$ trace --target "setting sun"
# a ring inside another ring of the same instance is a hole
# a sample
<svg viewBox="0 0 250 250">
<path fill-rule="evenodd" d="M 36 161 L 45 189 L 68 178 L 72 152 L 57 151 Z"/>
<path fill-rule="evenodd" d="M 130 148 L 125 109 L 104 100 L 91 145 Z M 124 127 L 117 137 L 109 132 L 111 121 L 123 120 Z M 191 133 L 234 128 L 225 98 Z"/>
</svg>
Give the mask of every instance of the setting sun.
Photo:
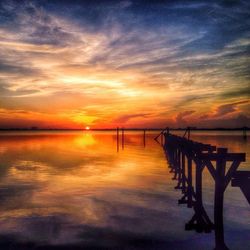
<svg viewBox="0 0 250 250">
<path fill-rule="evenodd" d="M 90 130 L 90 128 L 91 127 L 87 126 L 86 125 L 85 130 Z"/>
</svg>

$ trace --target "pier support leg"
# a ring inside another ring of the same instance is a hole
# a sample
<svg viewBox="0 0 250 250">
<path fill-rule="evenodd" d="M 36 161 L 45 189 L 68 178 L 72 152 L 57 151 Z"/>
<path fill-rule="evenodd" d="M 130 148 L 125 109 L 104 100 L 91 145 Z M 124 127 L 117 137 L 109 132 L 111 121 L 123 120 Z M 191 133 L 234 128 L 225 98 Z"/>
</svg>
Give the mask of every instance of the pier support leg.
<svg viewBox="0 0 250 250">
<path fill-rule="evenodd" d="M 122 151 L 124 148 L 124 128 L 122 128 Z"/>
<path fill-rule="evenodd" d="M 116 140 L 117 138 L 117 152 L 119 152 L 119 127 L 117 127 L 117 133 L 116 138 L 117 136 Z"/>
<path fill-rule="evenodd" d="M 196 166 L 195 171 L 196 169 L 195 180 L 195 199 L 194 206 L 193 204 L 195 214 L 194 215 L 190 221 L 186 224 L 185 229 L 188 230 L 195 230 L 199 233 L 203 232 L 208 233 L 213 229 L 213 224 L 209 218 L 203 206 L 202 195 L 202 173 L 204 168 L 203 164 L 199 161 L 197 163 L 196 161 Z"/>
<path fill-rule="evenodd" d="M 192 184 L 192 158 L 190 157 L 188 157 L 188 185 L 187 189 L 188 195 L 188 200 L 187 207 L 191 208 L 193 206 L 192 197 L 192 193 L 193 189 Z"/>
<path fill-rule="evenodd" d="M 143 135 L 143 146 L 146 147 L 146 130 L 144 128 Z"/>
<path fill-rule="evenodd" d="M 223 200 L 224 202 L 225 173 L 226 165 L 225 156 L 227 152 L 227 149 L 223 148 L 219 148 L 217 152 L 219 157 L 216 163 L 215 185 L 214 207 L 214 212 L 215 234 L 215 250 L 228 250 L 228 248 L 225 243 L 224 239 L 224 235 L 223 214 Z"/>
<path fill-rule="evenodd" d="M 186 191 L 186 182 L 185 178 L 186 180 L 185 171 L 186 171 L 185 168 L 185 155 L 182 151 L 182 160 L 181 158 L 182 164 L 181 172 L 182 174 L 182 179 L 181 177 L 182 181 L 182 193 L 185 193 Z"/>
<path fill-rule="evenodd" d="M 181 189 L 182 179 L 182 163 L 181 158 L 182 160 L 181 155 L 182 153 L 180 149 L 178 149 L 177 154 L 177 162 L 176 166 L 177 174 L 177 178 L 178 182 L 176 187 L 174 188 L 177 189 Z"/>
</svg>

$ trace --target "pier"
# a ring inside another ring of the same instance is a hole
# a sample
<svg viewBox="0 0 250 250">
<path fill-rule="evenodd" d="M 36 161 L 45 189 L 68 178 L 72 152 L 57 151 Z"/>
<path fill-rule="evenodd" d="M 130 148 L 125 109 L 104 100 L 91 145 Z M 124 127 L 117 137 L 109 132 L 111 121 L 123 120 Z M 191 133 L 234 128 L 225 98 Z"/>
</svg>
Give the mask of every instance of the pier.
<svg viewBox="0 0 250 250">
<path fill-rule="evenodd" d="M 232 153 L 226 148 L 218 148 L 213 145 L 196 142 L 190 139 L 190 128 L 188 128 L 183 137 L 171 134 L 169 128 L 165 128 L 155 139 L 161 144 L 169 164 L 170 172 L 173 173 L 173 179 L 177 181 L 175 188 L 180 190 L 183 196 L 178 200 L 178 204 L 184 204 L 189 208 L 193 208 L 194 214 L 192 218 L 185 224 L 185 230 L 194 230 L 199 233 L 203 232 L 208 233 L 214 230 L 215 236 L 215 250 L 224 250 L 228 249 L 224 240 L 223 209 L 224 193 L 230 182 L 233 187 L 239 187 L 250 205 L 250 171 L 237 171 L 237 170 L 241 163 L 245 161 L 246 156 L 245 153 Z M 214 181 L 215 188 L 214 197 L 214 216 L 212 221 L 208 216 L 203 204 L 202 189 L 202 175 L 205 168 L 208 170 Z"/>
</svg>

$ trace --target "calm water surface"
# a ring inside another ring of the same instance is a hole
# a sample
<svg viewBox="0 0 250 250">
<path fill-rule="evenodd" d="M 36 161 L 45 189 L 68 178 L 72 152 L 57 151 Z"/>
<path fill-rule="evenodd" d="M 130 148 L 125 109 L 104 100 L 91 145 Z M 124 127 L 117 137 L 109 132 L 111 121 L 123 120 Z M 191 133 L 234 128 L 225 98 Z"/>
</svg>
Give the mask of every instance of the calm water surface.
<svg viewBox="0 0 250 250">
<path fill-rule="evenodd" d="M 117 249 L 214 249 L 214 235 L 184 230 L 185 223 L 189 221 L 193 214 L 193 210 L 176 204 L 181 195 L 180 191 L 174 189 L 176 182 L 172 180 L 162 148 L 153 140 L 155 133 L 147 133 L 145 148 L 143 141 L 143 134 L 139 132 L 126 132 L 124 149 L 117 152 L 115 133 L 87 132 L 5 132 L 0 134 L 0 246 L 10 249 L 20 249 L 16 246 L 24 246 L 36 249 L 45 246 L 69 246 L 75 250 L 79 244 L 86 249 Z M 229 185 L 225 194 L 224 212 L 225 240 L 230 249 L 250 249 L 250 207 L 240 189 Z M 243 141 L 241 133 L 236 132 L 193 132 L 192 139 L 224 147 L 228 147 L 230 152 L 247 152 L 247 162 L 241 165 L 240 169 L 250 170 L 250 154 L 249 141 Z M 214 183 L 208 172 L 204 169 L 204 203 L 209 216 L 213 220 L 213 207 Z"/>
</svg>

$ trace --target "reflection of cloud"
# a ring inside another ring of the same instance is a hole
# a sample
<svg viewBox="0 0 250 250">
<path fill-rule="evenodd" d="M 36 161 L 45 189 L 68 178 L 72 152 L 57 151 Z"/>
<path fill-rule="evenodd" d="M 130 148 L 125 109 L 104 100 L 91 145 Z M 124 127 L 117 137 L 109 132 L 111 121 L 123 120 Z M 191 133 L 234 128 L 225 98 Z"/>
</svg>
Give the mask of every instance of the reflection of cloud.
<svg viewBox="0 0 250 250">
<path fill-rule="evenodd" d="M 5 208 L 5 209 L 9 207 L 9 208 L 17 206 L 21 206 L 25 204 L 28 201 L 23 197 L 30 198 L 31 196 L 36 187 L 36 185 L 32 183 L 18 183 L 17 180 L 15 184 L 2 185 L 1 183 L 0 188 L 0 202 L 1 206 Z M 10 203 L 8 202 L 11 201 Z"/>
</svg>

